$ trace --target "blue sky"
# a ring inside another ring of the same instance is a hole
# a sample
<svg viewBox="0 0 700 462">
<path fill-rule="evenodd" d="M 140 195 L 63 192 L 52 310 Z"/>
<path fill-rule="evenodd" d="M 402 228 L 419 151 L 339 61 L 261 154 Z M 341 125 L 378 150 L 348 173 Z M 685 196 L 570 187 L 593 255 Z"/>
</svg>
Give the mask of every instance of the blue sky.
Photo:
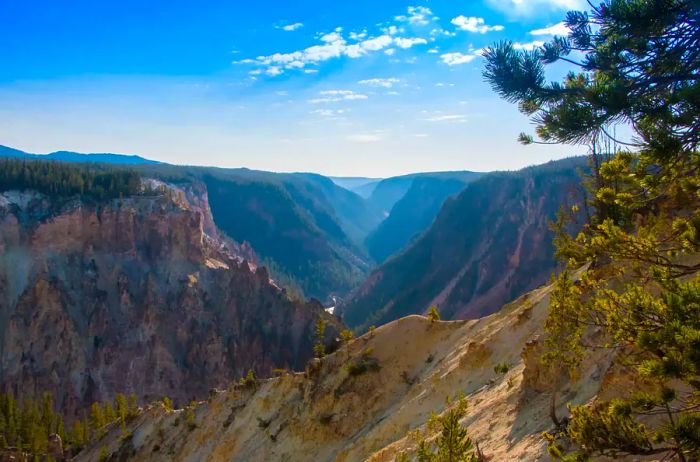
<svg viewBox="0 0 700 462">
<path fill-rule="evenodd" d="M 126 152 L 173 163 L 255 168 L 278 171 L 310 171 L 334 175 L 386 176 L 417 171 L 513 169 L 580 152 L 581 148 L 561 146 L 519 146 L 515 138 L 529 126 L 514 106 L 500 100 L 483 81 L 480 48 L 506 38 L 526 47 L 562 31 L 559 24 L 567 10 L 585 7 L 583 0 L 449 0 L 415 1 L 384 0 L 344 2 L 300 1 L 295 2 L 187 1 L 65 1 L 5 0 L 0 7 L 0 143 L 35 153 L 64 149 L 85 152 Z"/>
</svg>

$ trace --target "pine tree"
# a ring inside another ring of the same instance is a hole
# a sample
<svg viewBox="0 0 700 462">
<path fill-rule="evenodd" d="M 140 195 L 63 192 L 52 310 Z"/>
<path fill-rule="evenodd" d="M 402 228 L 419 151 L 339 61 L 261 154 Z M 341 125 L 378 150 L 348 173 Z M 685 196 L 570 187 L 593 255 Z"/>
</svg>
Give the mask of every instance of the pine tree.
<svg viewBox="0 0 700 462">
<path fill-rule="evenodd" d="M 700 3 L 692 0 L 606 0 L 588 12 L 570 12 L 565 22 L 571 32 L 532 51 L 521 51 L 508 41 L 487 49 L 485 77 L 502 97 L 517 104 L 535 122 L 538 138 L 522 133 L 522 143 L 564 143 L 589 145 L 591 174 L 585 181 L 591 191 L 589 203 L 582 204 L 592 213 L 582 216 L 579 207 L 561 215 L 555 226 L 557 253 L 568 268 L 555 278 L 546 330 L 544 365 L 565 365 L 573 374 L 583 358 L 592 352 L 586 337 L 595 329 L 604 339 L 595 343 L 613 350 L 641 387 L 615 399 L 590 406 L 572 406 L 569 427 L 549 437 L 551 455 L 568 460 L 583 460 L 591 456 L 651 455 L 684 461 L 700 458 L 700 264 L 696 263 L 700 248 L 700 91 Z M 545 66 L 561 60 L 579 68 L 560 82 L 546 83 Z M 618 124 L 629 125 L 635 134 L 631 140 L 618 140 L 615 128 Z M 568 225 L 576 221 L 582 230 L 574 237 L 567 233 Z M 568 455 L 558 440 L 564 439 L 578 450 Z"/>
<path fill-rule="evenodd" d="M 131 418 L 138 416 L 139 412 L 138 399 L 136 395 L 134 394 L 130 394 L 128 400 L 128 417 Z"/>
<path fill-rule="evenodd" d="M 90 420 L 90 424 L 92 431 L 98 439 L 101 438 L 104 433 L 104 428 L 107 424 L 103 410 L 99 403 L 93 403 L 91 406 Z"/>
<path fill-rule="evenodd" d="M 126 397 L 120 393 L 115 396 L 116 420 L 124 430 L 126 426 L 126 421 L 128 414 L 128 406 Z"/>
<path fill-rule="evenodd" d="M 114 407 L 110 401 L 104 401 L 102 405 L 103 409 L 104 420 L 106 424 L 114 422 L 117 418 L 117 414 Z"/>
<path fill-rule="evenodd" d="M 320 316 L 319 316 L 316 323 L 316 328 L 315 332 L 316 336 L 316 342 L 314 346 L 314 353 L 315 357 L 320 359 L 325 356 L 325 339 L 326 321 Z"/>
<path fill-rule="evenodd" d="M 440 314 L 437 307 L 435 306 L 431 306 L 428 312 L 427 317 L 431 322 L 432 323 L 433 323 L 440 320 L 441 319 Z"/>
<path fill-rule="evenodd" d="M 462 426 L 460 421 L 466 416 L 467 408 L 467 404 L 466 399 L 462 398 L 452 405 L 448 400 L 449 409 L 441 416 L 436 418 L 440 428 L 440 433 L 435 443 L 437 450 L 433 449 L 431 444 L 422 438 L 418 443 L 416 455 L 418 462 L 477 462 L 477 458 L 474 452 L 474 447 L 466 428 Z"/>
<path fill-rule="evenodd" d="M 173 403 L 171 399 L 168 397 L 166 396 L 162 398 L 162 402 L 164 407 L 167 412 L 169 412 L 173 411 Z"/>
</svg>

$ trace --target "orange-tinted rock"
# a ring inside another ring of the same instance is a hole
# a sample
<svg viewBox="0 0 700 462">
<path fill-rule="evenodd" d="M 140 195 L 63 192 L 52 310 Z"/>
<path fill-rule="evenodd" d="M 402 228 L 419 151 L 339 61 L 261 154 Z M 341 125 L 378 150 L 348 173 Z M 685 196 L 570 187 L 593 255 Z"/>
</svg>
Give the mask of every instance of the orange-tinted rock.
<svg viewBox="0 0 700 462">
<path fill-rule="evenodd" d="M 36 194 L 10 192 L 0 195 L 0 329 L 2 387 L 21 397 L 52 390 L 60 407 L 73 413 L 96 400 L 111 399 L 117 393 L 136 393 L 143 402 L 170 395 L 178 404 L 196 397 L 206 397 L 209 389 L 224 386 L 252 368 L 262 377 L 276 367 L 302 368 L 312 353 L 314 322 L 324 311 L 317 306 L 290 301 L 281 290 L 243 261 L 254 257 L 250 251 L 238 254 L 238 246 L 205 233 L 213 227 L 205 196 L 196 204 L 185 201 L 187 194 L 172 194 L 160 197 L 134 197 L 98 204 L 73 201 L 58 203 Z"/>
</svg>

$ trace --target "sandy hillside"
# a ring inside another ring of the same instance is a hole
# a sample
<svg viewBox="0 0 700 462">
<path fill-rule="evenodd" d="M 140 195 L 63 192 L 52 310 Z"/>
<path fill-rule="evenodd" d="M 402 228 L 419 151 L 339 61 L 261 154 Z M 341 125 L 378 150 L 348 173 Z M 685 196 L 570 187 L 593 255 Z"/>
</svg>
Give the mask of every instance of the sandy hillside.
<svg viewBox="0 0 700 462">
<path fill-rule="evenodd" d="M 444 412 L 446 399 L 464 392 L 469 402 L 469 413 L 463 422 L 488 458 L 495 461 L 526 461 L 549 460 L 539 434 L 553 427 L 549 414 L 550 395 L 546 391 L 550 380 L 535 360 L 547 307 L 550 288 L 544 287 L 522 297 L 496 314 L 476 321 L 432 322 L 423 317 L 412 316 L 390 323 L 362 336 L 317 364 L 312 362 L 305 373 L 288 374 L 250 386 L 233 386 L 227 391 L 213 391 L 209 401 L 198 403 L 192 410 L 166 411 L 159 405 L 150 406 L 129 428 L 125 438 L 122 430 L 114 429 L 99 443 L 79 456 L 77 460 L 97 460 L 100 451 L 106 451 L 118 460 L 159 461 L 393 461 L 398 451 L 414 449 L 417 431 L 428 432 L 426 424 L 431 414 Z M 601 383 L 613 382 L 606 375 L 610 362 L 605 356 L 590 360 L 577 383 L 565 383 L 561 389 L 558 412 L 565 415 L 564 399 L 576 403 L 586 402 L 599 393 Z M 506 374 L 494 373 L 494 365 L 502 363 L 511 366 Z M 347 364 L 354 364 L 356 375 L 350 373 Z"/>
</svg>

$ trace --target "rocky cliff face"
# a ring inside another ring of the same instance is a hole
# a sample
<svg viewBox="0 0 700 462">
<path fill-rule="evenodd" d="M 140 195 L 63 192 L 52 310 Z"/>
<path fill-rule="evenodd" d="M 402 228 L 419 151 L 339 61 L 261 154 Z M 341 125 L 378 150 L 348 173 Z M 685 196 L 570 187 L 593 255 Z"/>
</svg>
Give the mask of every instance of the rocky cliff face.
<svg viewBox="0 0 700 462">
<path fill-rule="evenodd" d="M 439 415 L 446 410 L 445 398 L 465 394 L 470 408 L 462 422 L 489 461 L 550 461 L 541 433 L 555 427 L 549 416 L 553 376 L 537 360 L 551 289 L 545 286 L 518 299 L 494 315 L 471 321 L 432 322 L 420 316 L 405 317 L 369 332 L 303 372 L 263 381 L 254 386 L 230 386 L 187 410 L 168 411 L 158 404 L 147 406 L 141 416 L 129 425 L 127 440 L 122 429 L 114 428 L 106 437 L 78 456 L 79 461 L 95 460 L 103 450 L 116 460 L 151 461 L 351 461 L 392 462 L 400 452 L 407 452 L 413 461 L 420 436 L 429 440 L 438 432 L 428 424 L 433 413 Z M 609 392 L 614 374 L 611 352 L 602 350 L 584 362 L 579 379 L 571 382 L 567 376 L 559 377 L 556 409 L 559 417 L 567 416 L 566 403 L 584 403 Z M 349 369 L 347 364 L 373 364 L 365 370 Z M 496 364 L 509 365 L 506 374 L 493 371 Z"/>
<path fill-rule="evenodd" d="M 319 304 L 293 302 L 270 281 L 266 270 L 247 263 L 252 254 L 249 248 L 218 238 L 204 193 L 195 186 L 188 189 L 172 189 L 158 197 L 135 196 L 98 204 L 63 198 L 50 198 L 36 193 L 11 191 L 0 194 L 0 384 L 20 397 L 52 390 L 61 408 L 71 413 L 94 401 L 113 397 L 116 392 L 135 393 L 145 401 L 168 395 L 180 403 L 206 395 L 211 388 L 226 384 L 253 368 L 259 375 L 269 374 L 273 367 L 302 368 L 312 351 L 314 321 L 320 316 L 327 316 Z"/>
<path fill-rule="evenodd" d="M 510 173 L 491 173 L 471 183 L 455 197 L 447 200 L 431 227 L 411 245 L 375 270 L 339 310 L 345 322 L 362 330 L 371 325 L 379 325 L 406 315 L 424 313 L 433 305 L 437 305 L 444 319 L 473 319 L 495 312 L 504 304 L 546 282 L 556 265 L 549 224 L 563 204 L 580 203 L 582 196 L 578 168 L 585 165 L 582 158 L 555 162 Z"/>
</svg>

